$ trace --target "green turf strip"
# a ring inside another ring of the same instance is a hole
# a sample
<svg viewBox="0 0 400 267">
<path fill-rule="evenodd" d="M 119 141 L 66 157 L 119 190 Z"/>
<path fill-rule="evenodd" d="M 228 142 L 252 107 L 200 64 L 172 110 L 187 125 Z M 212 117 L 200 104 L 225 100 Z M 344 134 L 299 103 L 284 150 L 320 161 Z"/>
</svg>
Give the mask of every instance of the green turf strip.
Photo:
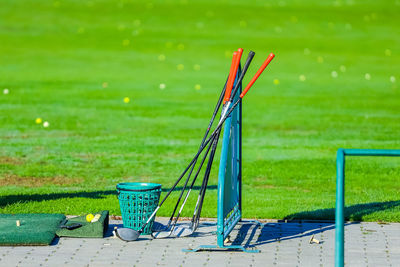
<svg viewBox="0 0 400 267">
<path fill-rule="evenodd" d="M 0 245 L 5 246 L 41 245 L 50 245 L 55 236 L 55 233 L 61 222 L 63 222 L 66 217 L 61 214 L 0 214 Z M 17 226 L 17 221 L 20 221 L 20 226 Z"/>
</svg>

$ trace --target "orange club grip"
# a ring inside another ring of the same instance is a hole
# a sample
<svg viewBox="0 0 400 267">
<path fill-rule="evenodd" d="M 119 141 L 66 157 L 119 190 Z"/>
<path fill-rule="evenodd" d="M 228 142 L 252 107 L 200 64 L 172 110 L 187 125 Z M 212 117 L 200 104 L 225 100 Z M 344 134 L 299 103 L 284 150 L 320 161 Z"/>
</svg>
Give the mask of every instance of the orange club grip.
<svg viewBox="0 0 400 267">
<path fill-rule="evenodd" d="M 226 100 L 224 100 L 228 97 L 229 98 L 233 85 L 234 78 L 233 77 L 234 67 L 236 59 L 238 53 L 236 50 L 233 54 L 232 61 L 229 74 L 228 80 L 226 86 L 226 87 L 223 104 L 225 104 Z"/>
<path fill-rule="evenodd" d="M 237 72 L 241 58 L 243 52 L 243 48 L 239 48 L 235 59 L 233 63 L 234 65 L 233 64 L 234 69 L 233 69 L 231 82 L 227 88 L 227 90 L 224 97 L 224 104 L 228 101 L 229 101 L 233 87 Z"/>
<path fill-rule="evenodd" d="M 240 94 L 240 98 L 243 98 L 255 82 L 268 65 L 272 60 L 275 56 L 272 52 L 267 58 L 259 69 L 249 83 L 246 87 L 244 91 Z"/>
</svg>

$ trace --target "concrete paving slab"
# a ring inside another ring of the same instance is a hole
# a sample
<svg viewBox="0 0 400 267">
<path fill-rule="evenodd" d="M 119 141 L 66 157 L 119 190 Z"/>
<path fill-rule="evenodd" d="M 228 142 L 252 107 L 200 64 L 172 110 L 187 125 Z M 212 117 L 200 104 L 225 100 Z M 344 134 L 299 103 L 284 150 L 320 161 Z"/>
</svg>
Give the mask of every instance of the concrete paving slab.
<svg viewBox="0 0 400 267">
<path fill-rule="evenodd" d="M 0 266 L 132 266 L 282 266 L 334 266 L 334 222 L 269 222 L 258 228 L 256 224 L 245 220 L 239 224 L 231 234 L 230 238 L 233 244 L 244 244 L 251 248 L 261 249 L 261 253 L 247 253 L 235 251 L 208 250 L 204 251 L 185 253 L 181 249 L 195 248 L 201 245 L 216 245 L 216 236 L 212 233 L 216 232 L 216 224 L 211 221 L 202 223 L 198 230 L 193 236 L 182 238 L 153 239 L 149 236 L 143 236 L 136 242 L 125 242 L 112 236 L 112 230 L 114 226 L 121 227 L 123 222 L 116 220 L 111 220 L 109 230 L 104 239 L 97 239 L 61 238 L 54 241 L 51 246 L 43 247 L 0 247 Z M 345 227 L 346 241 L 346 266 L 400 266 L 400 224 L 396 223 L 387 224 L 369 223 L 347 223 Z M 309 244 L 310 239 L 313 235 L 320 243 Z M 160 218 L 161 223 L 166 223 L 166 218 Z"/>
</svg>

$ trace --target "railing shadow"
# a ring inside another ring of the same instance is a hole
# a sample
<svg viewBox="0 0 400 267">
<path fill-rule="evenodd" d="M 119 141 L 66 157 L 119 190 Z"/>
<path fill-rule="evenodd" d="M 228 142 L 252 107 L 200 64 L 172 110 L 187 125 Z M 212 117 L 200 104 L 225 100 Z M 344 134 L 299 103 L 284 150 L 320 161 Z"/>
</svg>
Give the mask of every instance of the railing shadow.
<svg viewBox="0 0 400 267">
<path fill-rule="evenodd" d="M 400 200 L 395 201 L 377 202 L 358 204 L 345 207 L 344 211 L 345 213 L 345 221 L 362 221 L 364 216 L 377 212 L 395 208 L 395 207 L 400 206 Z M 305 211 L 292 214 L 285 217 L 284 219 L 289 220 L 335 220 L 335 211 L 334 207 L 329 209 L 320 209 L 312 211 Z"/>
<path fill-rule="evenodd" d="M 238 245 L 244 245 L 248 247 L 253 247 L 275 242 L 315 235 L 335 228 L 334 218 L 335 214 L 335 208 L 329 209 L 320 209 L 312 211 L 308 211 L 300 212 L 289 215 L 284 219 L 277 222 L 261 224 L 261 229 L 259 229 L 255 223 L 250 221 L 241 223 L 236 237 L 233 241 L 233 244 Z M 400 206 L 400 200 L 396 201 L 376 202 L 352 205 L 345 208 L 345 220 L 348 221 L 345 225 L 356 224 L 363 220 L 363 216 L 376 212 L 393 209 Z"/>
</svg>

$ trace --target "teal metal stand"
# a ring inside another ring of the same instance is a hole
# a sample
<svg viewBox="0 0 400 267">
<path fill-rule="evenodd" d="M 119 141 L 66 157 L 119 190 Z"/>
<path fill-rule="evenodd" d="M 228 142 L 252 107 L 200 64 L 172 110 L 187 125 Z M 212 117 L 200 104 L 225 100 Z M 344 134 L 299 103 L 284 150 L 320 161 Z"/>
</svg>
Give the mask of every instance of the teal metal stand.
<svg viewBox="0 0 400 267">
<path fill-rule="evenodd" d="M 344 223 L 345 215 L 344 217 L 345 197 L 345 190 L 344 186 L 345 182 L 345 156 L 400 156 L 400 150 L 391 150 L 369 149 L 344 149 L 340 148 L 337 152 L 337 159 L 336 163 L 337 171 L 336 196 L 335 224 L 336 231 L 335 232 L 336 239 L 335 242 L 335 267 L 344 267 Z"/>
<path fill-rule="evenodd" d="M 242 173 L 241 168 L 242 142 L 241 138 L 242 130 L 242 105 L 240 103 L 225 121 L 218 177 L 218 197 L 217 220 L 217 245 L 202 245 L 194 249 L 184 249 L 183 252 L 195 252 L 201 250 L 221 249 L 228 250 L 240 250 L 244 252 L 257 253 L 260 250 L 252 249 L 247 249 L 241 245 L 225 245 L 224 241 L 229 235 L 236 225 L 242 218 L 241 194 L 242 186 L 241 181 Z M 241 83 L 236 95 L 233 99 L 233 103 L 237 100 L 241 91 Z M 241 71 L 239 67 L 235 82 L 236 83 Z"/>
</svg>

